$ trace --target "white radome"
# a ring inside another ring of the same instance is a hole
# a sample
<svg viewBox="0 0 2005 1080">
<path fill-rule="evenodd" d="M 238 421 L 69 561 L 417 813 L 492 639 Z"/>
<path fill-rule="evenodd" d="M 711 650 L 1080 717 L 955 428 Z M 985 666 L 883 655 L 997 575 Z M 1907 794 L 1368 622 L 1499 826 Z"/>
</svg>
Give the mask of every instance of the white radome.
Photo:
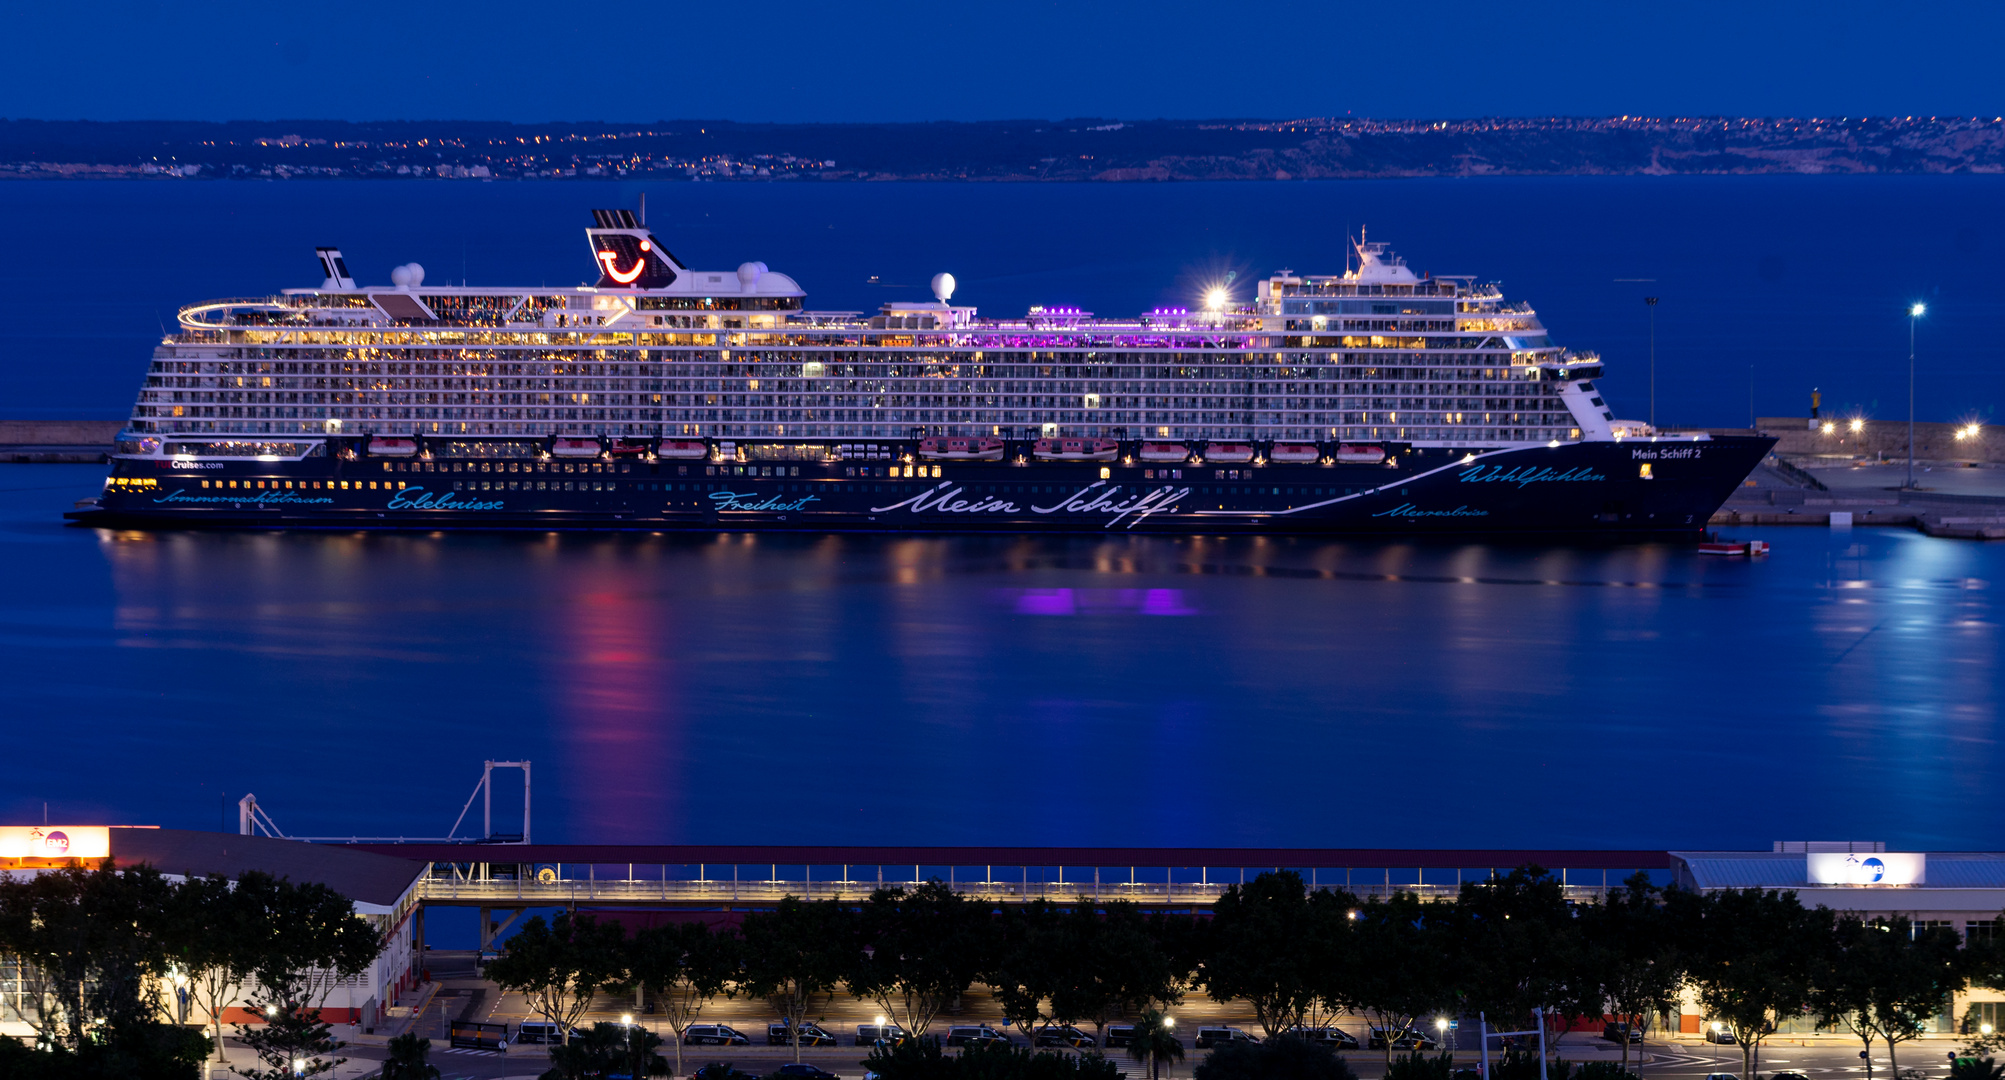
<svg viewBox="0 0 2005 1080">
<path fill-rule="evenodd" d="M 947 303 L 956 287 L 956 281 L 952 274 L 943 272 L 934 276 L 931 281 L 931 289 L 937 300 L 943 304 Z"/>
</svg>

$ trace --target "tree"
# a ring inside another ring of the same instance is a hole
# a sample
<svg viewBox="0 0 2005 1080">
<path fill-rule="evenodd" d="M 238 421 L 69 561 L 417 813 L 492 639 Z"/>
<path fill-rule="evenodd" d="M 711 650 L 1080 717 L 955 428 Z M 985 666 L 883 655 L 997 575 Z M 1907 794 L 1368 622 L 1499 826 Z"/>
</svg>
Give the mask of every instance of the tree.
<svg viewBox="0 0 2005 1080">
<path fill-rule="evenodd" d="M 388 1045 L 388 1056 L 379 1075 L 379 1080 L 438 1080 L 441 1071 L 427 1061 L 431 1041 L 412 1032 L 390 1038 Z"/>
<path fill-rule="evenodd" d="M 202 878 L 190 878 L 176 890 L 168 914 L 171 942 L 170 957 L 187 979 L 191 997 L 207 1013 L 219 1062 L 225 1061 L 221 1031 L 223 1011 L 236 1004 L 256 962 L 256 935 L 247 927 L 248 905 L 241 902 L 233 884 L 218 874 Z"/>
<path fill-rule="evenodd" d="M 1486 1014 L 1494 1024 L 1529 1028 L 1538 1009 L 1546 1016 L 1565 1015 L 1581 997 L 1569 978 L 1578 972 L 1580 936 L 1559 880 L 1537 866 L 1524 866 L 1481 882 L 1464 882 L 1456 908 L 1463 937 L 1459 947 L 1465 1010 Z M 1600 1002 L 1595 1002 L 1594 1014 L 1600 1016 Z"/>
<path fill-rule="evenodd" d="M 1683 975 L 1677 938 L 1664 905 L 1663 891 L 1651 884 L 1647 873 L 1638 872 L 1596 904 L 1579 908 L 1579 972 L 1572 983 L 1581 997 L 1572 1013 L 1592 1015 L 1608 1012 L 1621 1021 L 1647 1031 L 1648 1017 L 1673 1010 Z M 1629 1059 L 1629 1039 L 1622 1039 L 1620 1068 L 1626 1072 Z"/>
<path fill-rule="evenodd" d="M 1049 963 L 1052 971 L 1051 1014 L 1061 1024 L 1092 1020 L 1104 1043 L 1105 1026 L 1111 1018 L 1158 1003 L 1173 1004 L 1181 1000 L 1178 971 L 1158 935 L 1164 921 L 1151 921 L 1133 902 L 1118 900 L 1095 905 L 1083 898 L 1057 919 L 1059 947 Z"/>
<path fill-rule="evenodd" d="M 980 976 L 1004 1010 L 1005 1017 L 1029 1039 L 1034 1041 L 1036 1027 L 1046 1018 L 1042 1004 L 1057 992 L 1059 961 L 1066 947 L 1067 927 L 1058 908 L 1045 899 L 1036 899 L 1020 906 L 1004 908 L 997 925 L 996 942 L 989 954 L 987 967 Z"/>
<path fill-rule="evenodd" d="M 674 1035 L 676 1075 L 683 1073 L 682 1035 L 708 1002 L 721 993 L 739 969 L 738 938 L 726 931 L 713 932 L 699 922 L 648 927 L 635 934 L 628 950 L 628 973 L 634 982 L 655 988 L 654 1000 Z"/>
<path fill-rule="evenodd" d="M 568 1044 L 569 1032 L 590 1007 L 598 993 L 629 982 L 625 933 L 617 923 L 599 923 L 593 916 L 563 913 L 548 923 L 540 916 L 533 917 L 508 941 L 505 953 L 487 965 L 486 976 L 501 988 L 525 994 L 532 1011 L 557 1026 L 563 1040 Z"/>
<path fill-rule="evenodd" d="M 873 892 L 861 910 L 859 926 L 862 947 L 852 957 L 855 965 L 844 977 L 851 995 L 873 1001 L 912 1037 L 922 1037 L 940 1012 L 966 991 L 988 965 L 988 950 L 995 931 L 993 907 L 964 897 L 942 882 L 932 879 L 908 893 L 901 887 L 880 888 Z"/>
<path fill-rule="evenodd" d="M 90 870 L 76 863 L 27 878 L 0 877 L 0 952 L 13 956 L 20 966 L 23 996 L 35 1002 L 32 1016 L 16 1001 L 9 1008 L 41 1038 L 80 1050 L 89 1031 L 101 1028 L 111 1032 L 151 1025 L 162 1012 L 158 989 L 167 966 L 162 919 L 174 887 L 152 867 L 117 869 L 109 860 Z"/>
<path fill-rule="evenodd" d="M 355 914 L 352 900 L 320 883 L 295 883 L 260 872 L 248 872 L 239 877 L 235 892 L 250 944 L 246 956 L 253 986 L 249 1005 L 263 1016 L 263 1024 L 237 1024 L 239 1037 L 267 1067 L 240 1075 L 266 1080 L 315 1075 L 336 1068 L 344 1059 L 325 1060 L 341 1047 L 318 1011 L 333 984 L 366 971 L 382 948 L 380 936 L 368 922 Z"/>
<path fill-rule="evenodd" d="M 1390 1036 L 1415 1026 L 1420 1019 L 1456 1006 L 1455 982 L 1460 964 L 1455 950 L 1460 942 L 1454 905 L 1444 902 L 1427 902 L 1409 892 L 1398 892 L 1387 898 L 1372 898 L 1354 912 L 1351 949 L 1355 974 L 1347 986 L 1321 992 L 1347 996 L 1353 1006 L 1369 1017 L 1374 1027 Z M 1384 1046 L 1387 1069 L 1391 1067 L 1391 1040 L 1388 1036 Z"/>
<path fill-rule="evenodd" d="M 1897 1046 L 1918 1037 L 1937 1013 L 1966 982 L 1958 935 L 1944 927 L 1917 928 L 1904 915 L 1867 921 L 1851 913 L 1837 918 L 1809 999 L 1821 1023 L 1841 1023 L 1861 1038 L 1868 1053 L 1876 1037 L 1888 1045 L 1890 1070 L 1898 1078 Z"/>
<path fill-rule="evenodd" d="M 1804 909 L 1794 891 L 1722 889 L 1702 894 L 1675 891 L 1668 895 L 1678 933 L 1689 949 L 1688 977 L 1704 1010 L 1731 1030 L 1742 1051 L 1744 1075 L 1751 1075 L 1761 1042 L 1774 1031 L 1779 1020 L 1800 1014 L 1809 1002 L 1813 975 L 1820 970 L 1832 931 L 1832 913 L 1825 908 Z"/>
<path fill-rule="evenodd" d="M 1310 1042 L 1294 1036 L 1281 1036 L 1258 1043 L 1231 1042 L 1215 1047 L 1193 1071 L 1193 1080 L 1357 1080 L 1356 1075 L 1345 1061 L 1324 1044 Z"/>
<path fill-rule="evenodd" d="M 1253 882 L 1228 887 L 1214 906 L 1209 953 L 1198 980 L 1213 1001 L 1247 1000 L 1266 1034 L 1271 1037 L 1301 1022 L 1304 1013 L 1313 1005 L 1332 962 L 1344 914 L 1357 905 L 1351 894 L 1318 891 L 1312 898 L 1299 875 L 1289 871 L 1262 873 Z"/>
<path fill-rule="evenodd" d="M 1160 1076 L 1160 1066 L 1163 1061 L 1176 1062 L 1184 1059 L 1184 1048 L 1174 1032 L 1173 1022 L 1159 1010 L 1150 1009 L 1137 1018 L 1128 1048 L 1131 1057 L 1146 1067 L 1152 1080 Z"/>
<path fill-rule="evenodd" d="M 600 1021 L 577 1039 L 551 1049 L 550 1058 L 552 1067 L 542 1075 L 541 1080 L 598 1080 L 616 1073 L 635 1078 L 667 1074 L 667 1065 L 657 1051 L 662 1039 L 643 1028 Z"/>
<path fill-rule="evenodd" d="M 750 993 L 767 998 L 788 1025 L 796 1062 L 800 1061 L 800 1030 L 817 1001 L 826 1003 L 844 976 L 857 969 L 859 946 L 858 918 L 854 910 L 836 901 L 808 902 L 786 895 L 774 911 L 747 914 L 743 923 L 743 985 Z"/>
</svg>

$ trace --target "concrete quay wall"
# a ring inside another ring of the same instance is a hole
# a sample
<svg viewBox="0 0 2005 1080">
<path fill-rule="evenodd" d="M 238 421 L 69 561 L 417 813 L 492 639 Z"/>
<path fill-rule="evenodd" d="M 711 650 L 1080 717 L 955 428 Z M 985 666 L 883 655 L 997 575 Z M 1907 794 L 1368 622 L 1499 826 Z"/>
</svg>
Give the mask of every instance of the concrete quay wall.
<svg viewBox="0 0 2005 1080">
<path fill-rule="evenodd" d="M 0 420 L 0 463 L 89 463 L 99 461 L 112 450 L 116 435 L 126 422 L 121 420 Z"/>
<path fill-rule="evenodd" d="M 1905 459 L 1908 451 L 1908 426 L 1905 420 L 1860 420 L 1860 431 L 1852 431 L 1850 417 L 1828 416 L 1813 420 L 1803 417 L 1763 417 L 1758 420 L 1759 431 L 1778 438 L 1775 453 L 1791 456 L 1832 456 Z M 1976 437 L 1957 437 L 1965 424 L 1918 422 L 1914 425 L 1915 457 L 1920 460 L 2005 462 L 2005 430 L 1980 428 Z M 1824 429 L 1827 424 L 1833 429 L 1827 433 Z"/>
</svg>

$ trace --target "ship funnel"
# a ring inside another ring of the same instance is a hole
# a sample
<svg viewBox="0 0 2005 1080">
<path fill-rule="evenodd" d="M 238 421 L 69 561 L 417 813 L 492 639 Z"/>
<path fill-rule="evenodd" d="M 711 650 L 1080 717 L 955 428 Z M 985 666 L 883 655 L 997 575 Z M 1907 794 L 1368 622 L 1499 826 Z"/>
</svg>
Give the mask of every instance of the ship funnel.
<svg viewBox="0 0 2005 1080">
<path fill-rule="evenodd" d="M 355 282 L 345 266 L 345 261 L 339 249 L 328 247 L 318 247 L 315 252 L 322 266 L 325 279 L 321 289 L 355 289 Z"/>
</svg>

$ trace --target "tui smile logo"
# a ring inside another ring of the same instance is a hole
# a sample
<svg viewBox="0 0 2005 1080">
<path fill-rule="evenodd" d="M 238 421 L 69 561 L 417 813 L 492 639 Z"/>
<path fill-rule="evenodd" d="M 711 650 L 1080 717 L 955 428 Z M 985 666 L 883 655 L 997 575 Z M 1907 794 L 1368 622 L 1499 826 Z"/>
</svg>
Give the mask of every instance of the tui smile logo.
<svg viewBox="0 0 2005 1080">
<path fill-rule="evenodd" d="M 642 241 L 640 245 L 641 255 L 635 260 L 630 270 L 618 269 L 619 253 L 615 251 L 603 250 L 598 252 L 597 256 L 602 265 L 607 276 L 619 284 L 633 284 L 645 270 L 647 263 L 647 253 L 652 246 L 646 241 Z"/>
</svg>

